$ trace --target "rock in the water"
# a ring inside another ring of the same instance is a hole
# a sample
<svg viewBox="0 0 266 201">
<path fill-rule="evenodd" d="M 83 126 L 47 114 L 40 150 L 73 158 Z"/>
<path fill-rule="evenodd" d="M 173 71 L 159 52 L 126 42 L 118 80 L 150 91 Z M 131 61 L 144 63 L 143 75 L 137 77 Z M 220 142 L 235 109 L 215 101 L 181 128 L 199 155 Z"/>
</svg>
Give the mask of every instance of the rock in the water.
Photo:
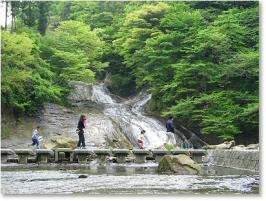
<svg viewBox="0 0 266 201">
<path fill-rule="evenodd" d="M 198 164 L 194 161 L 187 155 L 183 154 L 178 154 L 180 155 L 166 155 L 160 160 L 158 168 L 158 172 L 161 173 L 170 173 L 182 175 L 196 175 L 201 173 L 201 168 L 199 164 Z"/>
<path fill-rule="evenodd" d="M 245 148 L 250 149 L 259 149 L 259 144 L 250 144 Z"/>
<path fill-rule="evenodd" d="M 207 145 L 202 148 L 206 149 L 229 149 L 233 147 L 234 145 L 235 147 L 235 141 L 233 140 L 229 142 L 227 141 L 226 141 L 220 144 L 216 145 Z"/>
<path fill-rule="evenodd" d="M 89 176 L 85 175 L 79 175 L 78 179 L 79 178 L 87 178 Z"/>
<path fill-rule="evenodd" d="M 43 146 L 45 149 L 60 148 L 74 148 L 72 149 L 76 148 L 77 144 L 77 140 L 75 140 L 69 137 L 61 136 L 55 136 L 53 137 L 49 140 L 50 141 L 45 142 Z"/>
<path fill-rule="evenodd" d="M 234 146 L 230 149 L 238 150 L 242 150 L 255 149 L 259 149 L 259 144 L 250 144 L 246 146 L 244 145 L 240 145 Z"/>
<path fill-rule="evenodd" d="M 232 149 L 237 150 L 241 150 L 246 149 L 245 145 L 238 145 L 233 147 L 232 148 Z"/>
</svg>

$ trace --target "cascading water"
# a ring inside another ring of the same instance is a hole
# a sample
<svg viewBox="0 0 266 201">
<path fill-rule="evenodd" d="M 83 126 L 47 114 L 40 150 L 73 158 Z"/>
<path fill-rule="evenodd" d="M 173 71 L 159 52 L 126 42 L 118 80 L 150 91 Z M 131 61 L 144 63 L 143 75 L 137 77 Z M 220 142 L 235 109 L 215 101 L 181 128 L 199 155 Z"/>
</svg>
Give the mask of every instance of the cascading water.
<svg viewBox="0 0 266 201">
<path fill-rule="evenodd" d="M 104 105 L 104 113 L 108 116 L 119 125 L 122 131 L 128 138 L 134 146 L 137 146 L 137 140 L 139 136 L 142 129 L 146 130 L 145 137 L 145 148 L 154 148 L 161 147 L 165 143 L 167 138 L 166 134 L 166 130 L 163 124 L 159 121 L 151 117 L 148 117 L 143 114 L 144 106 L 151 98 L 151 94 L 147 94 L 146 92 L 142 92 L 137 96 L 130 101 L 123 102 L 119 103 L 112 98 L 109 91 L 103 84 L 93 86 L 92 91 L 92 100 L 97 103 Z M 182 144 L 185 137 L 182 139 L 177 139 L 178 143 Z M 173 144 L 176 142 L 172 142 Z"/>
</svg>

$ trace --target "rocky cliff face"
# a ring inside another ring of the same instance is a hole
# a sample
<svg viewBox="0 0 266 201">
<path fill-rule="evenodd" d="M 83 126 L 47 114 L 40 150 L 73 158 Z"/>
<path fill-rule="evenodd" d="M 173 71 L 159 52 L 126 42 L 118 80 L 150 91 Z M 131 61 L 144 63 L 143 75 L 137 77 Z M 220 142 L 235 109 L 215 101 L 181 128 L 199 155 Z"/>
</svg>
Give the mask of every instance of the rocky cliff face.
<svg viewBox="0 0 266 201">
<path fill-rule="evenodd" d="M 81 114 L 85 114 L 88 120 L 84 135 L 85 135 L 86 143 L 88 147 L 104 147 L 125 148 L 132 148 L 132 145 L 122 132 L 119 126 L 109 117 L 103 113 L 103 106 L 96 102 L 97 97 L 93 93 L 92 85 L 79 82 L 72 83 L 74 89 L 67 99 L 72 106 L 68 108 L 57 104 L 49 103 L 44 104 L 43 109 L 39 112 L 38 118 L 30 119 L 30 123 L 28 123 L 29 119 L 26 120 L 22 119 L 18 126 L 13 126 L 10 131 L 10 133 L 14 133 L 14 135 L 19 136 L 18 139 L 12 137 L 2 140 L 1 147 L 26 148 L 31 142 L 32 129 L 39 125 L 41 126 L 41 135 L 43 136 L 44 142 L 49 142 L 53 138 L 57 136 L 62 136 L 78 140 L 78 136 L 76 130 L 78 121 Z M 24 129 L 18 129 L 23 125 L 31 125 Z"/>
<path fill-rule="evenodd" d="M 101 110 L 92 109 L 82 106 L 77 107 L 67 108 L 54 104 L 49 103 L 44 105 L 44 108 L 41 115 L 41 120 L 40 124 L 42 127 L 43 135 L 46 136 L 45 139 L 48 139 L 56 135 L 61 135 L 72 138 L 77 140 L 78 136 L 76 132 L 77 125 L 80 115 L 83 114 L 87 116 L 87 126 L 84 130 L 85 140 L 86 138 L 86 144 L 90 147 L 107 147 L 109 146 L 125 148 L 131 148 L 131 144 L 122 133 L 119 128 L 113 121 L 103 114 Z"/>
<path fill-rule="evenodd" d="M 151 94 L 149 94 L 144 91 L 133 97 L 123 100 L 113 96 L 108 90 L 103 83 L 94 85 L 92 85 L 80 82 L 72 82 L 73 88 L 72 92 L 67 99 L 71 106 L 65 107 L 56 104 L 48 103 L 44 104 L 43 108 L 40 112 L 38 120 L 38 123 L 41 127 L 41 134 L 45 140 L 48 140 L 55 136 L 59 135 L 72 138 L 77 141 L 78 137 L 76 130 L 78 121 L 81 114 L 86 115 L 88 120 L 85 130 L 85 136 L 87 147 L 104 147 L 127 148 L 138 147 L 137 139 L 139 138 L 141 130 L 145 130 L 144 143 L 144 147 L 149 149 L 161 147 L 167 141 L 166 130 L 164 124 L 155 118 L 146 115 L 144 110 L 145 106 L 151 98 Z M 185 137 L 180 138 L 176 138 L 178 144 L 184 143 Z M 31 143 L 31 131 L 29 131 L 28 134 L 28 142 Z M 36 126 L 32 126 L 31 130 L 32 130 Z"/>
</svg>

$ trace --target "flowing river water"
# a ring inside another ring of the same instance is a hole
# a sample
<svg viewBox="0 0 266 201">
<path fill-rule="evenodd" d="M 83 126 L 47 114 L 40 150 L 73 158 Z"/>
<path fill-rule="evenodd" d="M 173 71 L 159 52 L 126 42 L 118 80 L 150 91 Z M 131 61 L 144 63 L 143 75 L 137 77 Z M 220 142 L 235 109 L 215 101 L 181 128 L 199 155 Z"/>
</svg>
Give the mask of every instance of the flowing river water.
<svg viewBox="0 0 266 201">
<path fill-rule="evenodd" d="M 91 162 L 91 164 L 86 166 L 74 165 L 67 168 L 63 166 L 54 165 L 45 168 L 35 167 L 30 167 L 31 170 L 27 169 L 18 169 L 18 167 L 11 171 L 3 171 L 1 176 L 2 182 L 1 190 L 5 194 L 130 194 L 134 195 L 139 194 L 255 194 L 259 192 L 258 184 L 259 182 L 259 176 L 247 171 L 243 171 L 225 168 L 211 167 L 204 167 L 204 174 L 200 176 L 182 175 L 160 175 L 156 173 L 157 164 L 150 162 L 142 165 L 134 164 L 127 164 L 123 165 L 115 164 L 99 165 L 95 162 Z M 79 178 L 80 174 L 88 176 L 86 178 Z"/>
</svg>

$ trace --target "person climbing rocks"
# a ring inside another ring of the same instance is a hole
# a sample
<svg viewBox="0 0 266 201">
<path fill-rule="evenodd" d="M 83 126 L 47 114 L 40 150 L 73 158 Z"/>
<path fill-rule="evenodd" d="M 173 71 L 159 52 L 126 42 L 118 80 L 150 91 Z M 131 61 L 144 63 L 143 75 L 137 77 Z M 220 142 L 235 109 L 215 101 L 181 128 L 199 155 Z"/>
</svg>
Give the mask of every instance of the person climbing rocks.
<svg viewBox="0 0 266 201">
<path fill-rule="evenodd" d="M 39 132 L 40 132 L 40 126 L 38 126 L 33 130 L 32 135 L 32 144 L 29 145 L 34 146 L 36 145 L 36 148 L 38 149 L 40 148 L 39 144 L 40 146 L 40 140 L 42 139 Z"/>
<path fill-rule="evenodd" d="M 141 133 L 138 139 L 138 143 L 140 148 L 143 149 L 144 149 L 144 135 L 146 131 L 143 129 L 142 128 Z"/>
<path fill-rule="evenodd" d="M 81 115 L 79 121 L 78 120 L 77 132 L 79 136 L 79 140 L 77 146 L 78 148 L 83 148 L 84 150 L 86 145 L 85 144 L 84 130 L 83 130 L 86 126 L 86 117 L 85 115 Z M 82 144 L 82 147 L 81 146 Z"/>
</svg>

